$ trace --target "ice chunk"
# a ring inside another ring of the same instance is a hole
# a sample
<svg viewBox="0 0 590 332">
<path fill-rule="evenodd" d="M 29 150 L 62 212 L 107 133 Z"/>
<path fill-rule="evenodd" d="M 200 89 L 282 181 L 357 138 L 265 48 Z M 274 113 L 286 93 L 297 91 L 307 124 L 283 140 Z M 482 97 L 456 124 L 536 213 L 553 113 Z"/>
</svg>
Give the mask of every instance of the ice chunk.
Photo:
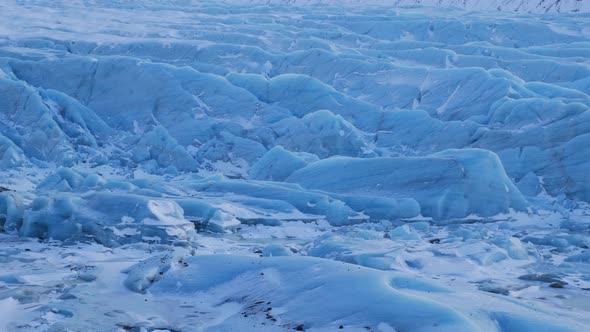
<svg viewBox="0 0 590 332">
<path fill-rule="evenodd" d="M 127 288 L 133 291 L 142 293 L 154 283 L 161 279 L 166 272 L 179 266 L 184 266 L 184 258 L 188 257 L 188 253 L 174 252 L 155 255 L 132 266 L 122 271 L 128 275 L 124 283 Z"/>
<path fill-rule="evenodd" d="M 362 132 L 355 127 L 339 115 L 335 115 L 331 112 L 327 110 L 321 110 L 304 115 L 301 120 L 294 118 L 290 118 L 282 120 L 273 125 L 273 129 L 278 135 L 276 142 L 295 151 L 302 151 L 312 153 L 322 158 L 335 155 L 350 156 L 373 156 L 375 153 L 371 151 Z"/>
<path fill-rule="evenodd" d="M 0 230 L 7 231 L 14 231 L 18 230 L 21 226 L 22 221 L 25 208 L 25 202 L 23 197 L 20 193 L 13 192 L 7 191 L 9 192 L 0 192 Z"/>
<path fill-rule="evenodd" d="M 295 171 L 308 165 L 307 162 L 294 154 L 284 149 L 280 146 L 277 146 L 270 150 L 254 164 L 252 166 L 250 170 L 250 178 L 260 180 L 282 181 Z"/>
<path fill-rule="evenodd" d="M 290 249 L 281 244 L 270 244 L 266 246 L 265 246 L 262 253 L 263 257 L 271 257 L 286 256 L 290 256 L 293 254 Z"/>
<path fill-rule="evenodd" d="M 12 297 L 8 297 L 0 300 L 0 330 L 8 331 L 10 326 L 16 319 L 19 315 L 20 310 L 18 301 Z"/>
<path fill-rule="evenodd" d="M 533 173 L 526 173 L 528 174 L 517 182 L 517 186 L 522 193 L 528 196 L 535 196 L 540 193 L 543 189 L 538 177 Z"/>
<path fill-rule="evenodd" d="M 421 239 L 419 235 L 412 231 L 408 225 L 404 225 L 397 227 L 388 233 L 389 237 L 394 240 L 398 239 L 403 240 L 419 240 Z"/>
<path fill-rule="evenodd" d="M 213 216 L 209 219 L 207 224 L 208 228 L 214 231 L 219 232 L 223 232 L 224 230 L 232 228 L 240 225 L 240 221 L 233 215 L 222 210 L 218 210 L 213 213 Z"/>
<path fill-rule="evenodd" d="M 496 239 L 493 243 L 502 248 L 506 250 L 509 256 L 513 259 L 523 260 L 529 258 L 527 249 L 523 244 L 518 238 L 510 237 L 511 238 Z"/>
<path fill-rule="evenodd" d="M 105 192 L 90 192 L 81 196 L 66 193 L 54 194 L 50 197 L 38 197 L 33 202 L 30 209 L 25 211 L 22 226 L 18 232 L 23 236 L 28 236 L 67 241 L 86 239 L 90 239 L 106 245 L 113 246 L 148 239 L 152 239 L 164 243 L 171 243 L 175 241 L 188 239 L 194 233 L 194 225 L 184 219 L 182 210 L 175 202 L 136 195 Z M 120 222 L 125 217 L 131 217 L 132 223 Z"/>
<path fill-rule="evenodd" d="M 17 146 L 9 139 L 1 134 L 0 135 L 0 168 L 5 169 L 23 165 L 26 160 L 22 150 Z"/>
<path fill-rule="evenodd" d="M 425 157 L 407 158 L 374 158 L 370 159 L 334 158 L 319 161 L 293 173 L 286 181 L 299 183 L 306 188 L 323 190 L 332 192 L 362 195 L 397 197 L 413 197 L 420 203 L 422 215 L 439 219 L 450 218 L 461 218 L 473 214 L 488 216 L 506 212 L 510 209 L 523 210 L 528 204 L 516 187 L 505 174 L 502 164 L 496 155 L 489 151 L 473 149 L 464 150 L 449 150 Z"/>
<path fill-rule="evenodd" d="M 39 184 L 38 189 L 54 189 L 63 190 L 65 188 L 72 190 L 78 189 L 84 181 L 84 177 L 78 173 L 73 170 L 68 168 L 61 167 L 47 177 Z"/>
<path fill-rule="evenodd" d="M 161 172 L 161 170 L 167 167 L 172 166 L 181 171 L 193 171 L 197 169 L 197 163 L 188 153 L 183 147 L 178 144 L 176 140 L 169 135 L 165 128 L 161 126 L 156 126 L 142 136 L 140 140 L 135 145 L 132 150 L 133 159 L 136 163 L 140 163 L 152 160 L 156 161 L 157 167 L 152 171 L 155 173 Z"/>
</svg>

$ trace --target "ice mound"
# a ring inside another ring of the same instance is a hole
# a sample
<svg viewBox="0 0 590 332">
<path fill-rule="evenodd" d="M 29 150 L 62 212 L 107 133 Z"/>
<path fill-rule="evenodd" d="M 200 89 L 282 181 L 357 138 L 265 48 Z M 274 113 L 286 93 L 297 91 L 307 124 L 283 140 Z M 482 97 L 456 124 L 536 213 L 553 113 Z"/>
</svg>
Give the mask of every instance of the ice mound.
<svg viewBox="0 0 590 332">
<path fill-rule="evenodd" d="M 325 191 L 358 195 L 393 197 L 413 197 L 420 203 L 422 215 L 438 219 L 451 218 L 462 218 L 472 214 L 486 217 L 508 212 L 509 209 L 526 210 L 527 202 L 520 192 L 505 174 L 502 164 L 496 155 L 489 151 L 473 149 L 443 151 L 429 156 L 409 158 L 374 158 L 370 159 L 334 158 L 322 160 L 293 173 L 286 181 L 298 183 L 307 188 Z"/>
<path fill-rule="evenodd" d="M 579 331 L 578 327 L 565 325 L 541 316 L 529 308 L 513 306 L 511 314 L 473 302 L 471 315 L 463 315 L 452 308 L 456 304 L 448 289 L 433 282 L 417 279 L 408 279 L 401 275 L 329 260 L 309 257 L 271 257 L 257 258 L 238 256 L 217 255 L 185 257 L 175 268 L 168 270 L 147 289 L 150 295 L 162 298 L 175 298 L 180 295 L 207 298 L 219 303 L 233 303 L 236 307 L 233 312 L 249 319 L 261 315 L 287 329 L 331 329 L 363 327 L 381 329 L 423 331 L 484 331 L 493 326 L 508 331 L 539 327 L 541 323 L 550 331 Z M 216 327 L 220 329 L 228 328 L 237 322 L 235 318 L 227 320 Z M 499 304 L 503 301 L 490 296 L 489 300 Z"/>
<path fill-rule="evenodd" d="M 316 328 L 336 328 L 340 325 L 349 326 L 358 326 L 364 323 L 375 327 L 381 323 L 397 330 L 430 331 L 472 331 L 477 328 L 465 317 L 442 304 L 414 294 L 408 294 L 393 288 L 388 282 L 387 275 L 377 271 L 337 262 L 315 258 L 291 257 L 255 258 L 234 256 L 195 256 L 185 260 L 188 266 L 166 273 L 163 278 L 148 289 L 150 293 L 159 296 L 168 296 L 176 294 L 199 294 L 203 292 L 215 292 L 219 301 L 238 299 L 241 306 L 246 307 L 262 300 L 274 310 L 268 312 L 284 323 L 291 323 L 293 328 L 302 325 L 305 329 Z"/>
</svg>

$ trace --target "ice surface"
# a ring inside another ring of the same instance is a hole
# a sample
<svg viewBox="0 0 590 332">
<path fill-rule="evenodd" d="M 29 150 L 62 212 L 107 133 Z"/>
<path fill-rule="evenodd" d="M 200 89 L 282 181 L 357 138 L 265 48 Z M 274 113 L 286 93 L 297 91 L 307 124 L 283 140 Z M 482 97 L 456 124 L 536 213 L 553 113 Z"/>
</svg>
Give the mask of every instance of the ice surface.
<svg viewBox="0 0 590 332">
<path fill-rule="evenodd" d="M 0 3 L 0 259 L 0 331 L 197 331 L 258 330 L 363 331 L 446 330 L 519 331 L 524 330 L 589 331 L 590 161 L 590 24 L 587 1 L 404 1 L 239 1 L 92 0 L 88 1 L 9 0 Z"/>
</svg>

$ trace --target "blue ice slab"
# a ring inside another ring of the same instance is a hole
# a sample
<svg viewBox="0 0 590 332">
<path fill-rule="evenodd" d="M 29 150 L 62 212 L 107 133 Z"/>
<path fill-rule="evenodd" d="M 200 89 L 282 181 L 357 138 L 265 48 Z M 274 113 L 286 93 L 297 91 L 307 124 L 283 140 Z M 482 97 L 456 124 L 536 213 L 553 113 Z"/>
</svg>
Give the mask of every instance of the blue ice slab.
<svg viewBox="0 0 590 332">
<path fill-rule="evenodd" d="M 390 197 L 412 197 L 420 203 L 422 215 L 439 219 L 444 218 L 461 218 L 472 214 L 487 216 L 509 212 L 510 209 L 523 210 L 527 208 L 527 202 L 520 192 L 506 175 L 499 159 L 493 152 L 475 149 L 448 150 L 425 157 L 401 158 L 372 158 L 368 159 L 340 158 L 324 159 L 293 173 L 286 181 L 300 184 L 305 188 L 341 193 Z"/>
</svg>

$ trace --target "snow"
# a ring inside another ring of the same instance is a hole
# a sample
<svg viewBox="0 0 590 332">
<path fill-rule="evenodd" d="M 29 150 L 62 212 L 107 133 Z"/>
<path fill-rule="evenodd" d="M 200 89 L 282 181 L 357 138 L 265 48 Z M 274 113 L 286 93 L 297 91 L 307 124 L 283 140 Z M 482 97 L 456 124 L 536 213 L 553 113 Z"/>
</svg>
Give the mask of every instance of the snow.
<svg viewBox="0 0 590 332">
<path fill-rule="evenodd" d="M 0 3 L 0 326 L 1 331 L 370 331 L 586 331 L 590 329 L 590 221 L 590 26 L 588 1 L 437 1 L 230 0 L 226 1 L 108 0 L 79 1 L 9 0 Z"/>
<path fill-rule="evenodd" d="M 247 305 L 256 305 L 256 302 L 264 301 L 269 308 L 268 313 L 272 315 L 275 309 L 279 311 L 279 318 L 301 323 L 306 329 L 333 324 L 333 329 L 338 325 L 357 325 L 364 321 L 383 321 L 399 329 L 424 330 L 463 330 L 468 331 L 474 329 L 464 317 L 439 304 L 394 290 L 387 285 L 387 278 L 381 272 L 337 262 L 305 257 L 253 258 L 234 256 L 196 256 L 186 260 L 188 267 L 168 274 L 149 291 L 156 296 L 175 293 L 192 294 L 207 290 L 223 300 L 225 295 L 231 298 L 243 298 Z M 209 271 L 205 274 L 201 274 L 196 271 Z M 320 312 L 316 309 L 319 305 L 323 307 Z"/>
</svg>

